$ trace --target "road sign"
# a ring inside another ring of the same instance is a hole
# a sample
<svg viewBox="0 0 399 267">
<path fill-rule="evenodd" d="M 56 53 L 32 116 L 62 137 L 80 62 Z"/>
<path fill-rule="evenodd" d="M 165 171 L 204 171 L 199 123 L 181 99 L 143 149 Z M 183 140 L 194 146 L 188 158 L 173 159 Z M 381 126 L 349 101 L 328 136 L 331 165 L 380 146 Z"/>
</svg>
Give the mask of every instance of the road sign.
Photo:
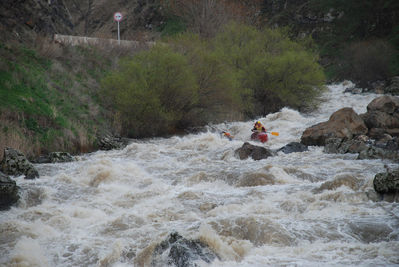
<svg viewBox="0 0 399 267">
<path fill-rule="evenodd" d="M 123 16 L 122 13 L 118 12 L 117 11 L 114 15 L 114 20 L 118 22 L 122 20 Z"/>
<path fill-rule="evenodd" d="M 115 13 L 114 14 L 114 19 L 118 24 L 117 23 L 118 27 L 118 43 L 120 46 L 120 31 L 119 22 L 122 20 L 123 16 L 121 12 L 117 12 Z"/>
</svg>

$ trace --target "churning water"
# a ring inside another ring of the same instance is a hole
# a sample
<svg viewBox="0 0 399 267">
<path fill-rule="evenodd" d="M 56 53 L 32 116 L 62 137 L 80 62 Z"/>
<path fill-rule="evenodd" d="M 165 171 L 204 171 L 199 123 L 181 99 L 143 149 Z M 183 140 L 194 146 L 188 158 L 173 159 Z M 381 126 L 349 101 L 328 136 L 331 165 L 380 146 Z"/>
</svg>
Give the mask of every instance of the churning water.
<svg viewBox="0 0 399 267">
<path fill-rule="evenodd" d="M 233 152 L 249 139 L 253 121 L 214 125 L 208 132 L 177 137 L 133 141 L 126 149 L 83 155 L 73 163 L 36 165 L 42 177 L 36 180 L 16 179 L 23 193 L 21 202 L 10 210 L 0 212 L 0 265 L 11 266 L 147 266 L 151 260 L 152 248 L 174 230 L 187 238 L 198 238 L 210 246 L 220 257 L 210 266 L 390 266 L 399 264 L 399 203 L 375 202 L 369 199 L 373 194 L 372 181 L 376 173 L 385 171 L 384 164 L 392 168 L 398 165 L 391 162 L 379 160 L 356 160 L 356 154 L 325 154 L 322 147 L 310 147 L 309 152 L 282 154 L 260 161 L 236 159 Z M 299 141 L 302 133 L 307 127 L 328 119 L 333 112 L 343 107 L 351 107 L 359 114 L 365 112 L 367 104 L 378 95 L 351 95 L 344 93 L 345 84 L 331 85 L 323 97 L 326 101 L 317 112 L 307 115 L 285 108 L 279 112 L 260 119 L 269 130 L 279 132 L 280 136 L 270 136 L 266 148 L 277 149 L 293 141 Z M 233 142 L 223 138 L 215 129 L 228 131 L 235 136 Z"/>
</svg>

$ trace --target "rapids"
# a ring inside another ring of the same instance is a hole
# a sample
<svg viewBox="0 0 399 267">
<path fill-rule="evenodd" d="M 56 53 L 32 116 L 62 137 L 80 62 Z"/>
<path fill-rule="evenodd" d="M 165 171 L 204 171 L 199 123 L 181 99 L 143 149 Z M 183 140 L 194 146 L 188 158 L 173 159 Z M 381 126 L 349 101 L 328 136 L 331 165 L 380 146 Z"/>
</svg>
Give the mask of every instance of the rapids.
<svg viewBox="0 0 399 267">
<path fill-rule="evenodd" d="M 76 162 L 37 165 L 41 178 L 27 181 L 21 177 L 15 177 L 22 193 L 18 206 L 0 212 L 0 266 L 148 266 L 151 261 L 152 248 L 174 230 L 187 238 L 198 238 L 210 246 L 219 256 L 210 266 L 390 266 L 399 264 L 399 203 L 375 202 L 369 199 L 374 193 L 372 181 L 376 173 L 385 171 L 384 165 L 399 167 L 396 163 L 380 160 L 357 160 L 354 154 L 325 154 L 322 147 L 310 147 L 308 152 L 284 154 L 258 161 L 237 159 L 233 152 L 250 138 L 253 121 L 212 125 L 206 133 L 134 141 L 123 150 L 101 151 L 80 156 Z M 343 92 L 350 83 L 328 85 L 328 90 L 323 96 L 324 102 L 316 112 L 305 115 L 288 108 L 259 119 L 269 131 L 279 132 L 279 137 L 270 135 L 266 147 L 276 149 L 294 141 L 299 141 L 302 133 L 309 126 L 327 120 L 332 113 L 343 107 L 351 107 L 359 114 L 365 112 L 367 104 L 378 95 L 354 95 Z M 219 134 L 224 129 L 236 137 L 231 142 Z"/>
</svg>

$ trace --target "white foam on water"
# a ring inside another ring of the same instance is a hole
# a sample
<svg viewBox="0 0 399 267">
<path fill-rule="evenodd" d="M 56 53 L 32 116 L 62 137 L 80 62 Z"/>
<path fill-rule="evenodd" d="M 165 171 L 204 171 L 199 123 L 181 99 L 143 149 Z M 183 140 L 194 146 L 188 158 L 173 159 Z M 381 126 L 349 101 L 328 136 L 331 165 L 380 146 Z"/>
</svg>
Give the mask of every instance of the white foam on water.
<svg viewBox="0 0 399 267">
<path fill-rule="evenodd" d="M 10 266 L 25 267 L 42 267 L 51 266 L 45 254 L 43 249 L 40 245 L 38 241 L 27 237 L 22 237 L 16 244 L 14 249 L 11 254 Z"/>
<path fill-rule="evenodd" d="M 249 140 L 254 121 L 225 123 L 209 126 L 209 131 L 196 134 L 134 141 L 122 150 L 102 151 L 80 156 L 76 162 L 36 165 L 42 177 L 34 180 L 15 179 L 23 192 L 21 204 L 9 210 L 0 212 L 0 266 L 143 266 L 150 263 L 153 248 L 174 230 L 186 238 L 199 238 L 213 249 L 221 258 L 203 266 L 341 266 L 387 266 L 399 264 L 399 222 L 396 215 L 399 209 L 397 203 L 372 202 L 366 192 L 373 189 L 372 181 L 376 173 L 385 171 L 384 163 L 393 168 L 398 167 L 397 163 L 379 160 L 356 160 L 356 154 L 325 154 L 322 147 L 310 147 L 307 152 L 286 154 L 279 152 L 277 156 L 258 161 L 251 159 L 239 160 L 233 152 L 247 142 L 276 150 L 290 142 L 299 141 L 302 133 L 309 126 L 328 120 L 332 113 L 343 107 L 351 107 L 359 114 L 365 112 L 367 104 L 378 95 L 351 95 L 343 92 L 351 83 L 330 85 L 323 96 L 326 100 L 317 111 L 306 114 L 287 108 L 259 119 L 269 131 L 278 132 L 279 136 L 269 135 L 269 141 L 263 144 Z M 361 182 L 359 186 L 338 185 L 323 188 L 323 183 L 346 178 L 351 182 L 354 178 Z M 235 136 L 231 142 L 219 133 L 225 130 Z"/>
</svg>

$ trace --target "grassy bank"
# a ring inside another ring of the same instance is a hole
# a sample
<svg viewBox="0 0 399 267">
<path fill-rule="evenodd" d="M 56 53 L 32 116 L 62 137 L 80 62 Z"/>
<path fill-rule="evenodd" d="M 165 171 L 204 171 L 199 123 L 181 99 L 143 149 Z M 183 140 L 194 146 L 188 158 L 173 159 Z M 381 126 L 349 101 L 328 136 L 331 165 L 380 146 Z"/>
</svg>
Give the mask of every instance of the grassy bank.
<svg viewBox="0 0 399 267">
<path fill-rule="evenodd" d="M 88 152 L 96 149 L 96 139 L 100 131 L 117 131 L 110 122 L 112 114 L 104 108 L 99 100 L 99 81 L 107 71 L 111 69 L 115 55 L 126 53 L 126 51 L 115 51 L 107 49 L 63 46 L 45 38 L 38 38 L 35 43 L 28 46 L 17 43 L 0 44 L 0 126 L 0 152 L 6 146 L 17 148 L 30 157 L 53 151 L 68 151 L 72 153 Z"/>
</svg>

